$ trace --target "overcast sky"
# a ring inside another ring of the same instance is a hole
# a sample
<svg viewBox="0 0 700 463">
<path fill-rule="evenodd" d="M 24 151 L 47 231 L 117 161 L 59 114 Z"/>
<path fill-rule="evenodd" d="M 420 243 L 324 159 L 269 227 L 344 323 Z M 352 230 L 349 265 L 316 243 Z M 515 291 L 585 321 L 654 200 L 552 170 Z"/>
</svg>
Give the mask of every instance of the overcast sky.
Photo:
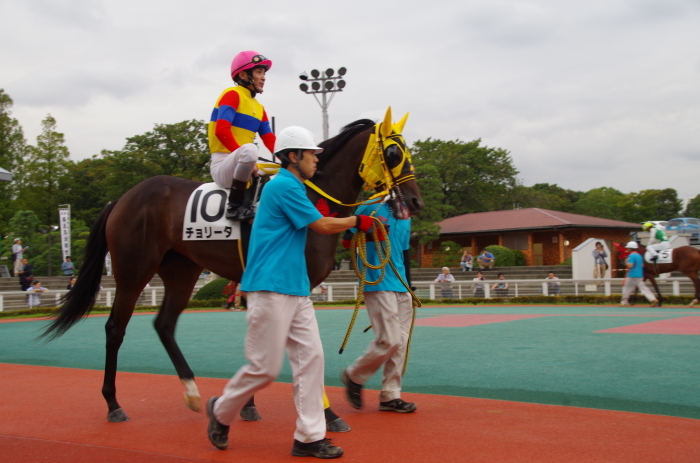
<svg viewBox="0 0 700 463">
<path fill-rule="evenodd" d="M 700 2 L 696 0 L 563 0 L 541 1 L 491 0 L 430 1 L 268 1 L 0 0 L 0 86 L 14 99 L 13 116 L 19 120 L 29 143 L 35 143 L 43 117 L 54 115 L 74 160 L 123 147 L 127 137 L 151 131 L 155 123 L 173 123 L 190 119 L 208 119 L 215 100 L 230 83 L 229 68 L 232 57 L 241 50 L 256 50 L 274 61 L 261 100 L 279 129 L 289 125 L 303 125 L 322 138 L 321 110 L 313 97 L 298 90 L 300 72 L 345 66 L 347 86 L 330 104 L 330 134 L 358 118 L 380 119 L 390 104 L 397 118 L 407 111 L 411 114 L 404 133 L 408 142 L 429 138 L 469 141 L 480 137 L 485 145 L 509 150 L 523 184 L 548 183 L 583 191 L 607 185 L 625 192 L 676 187 L 682 200 L 700 194 Z"/>
</svg>

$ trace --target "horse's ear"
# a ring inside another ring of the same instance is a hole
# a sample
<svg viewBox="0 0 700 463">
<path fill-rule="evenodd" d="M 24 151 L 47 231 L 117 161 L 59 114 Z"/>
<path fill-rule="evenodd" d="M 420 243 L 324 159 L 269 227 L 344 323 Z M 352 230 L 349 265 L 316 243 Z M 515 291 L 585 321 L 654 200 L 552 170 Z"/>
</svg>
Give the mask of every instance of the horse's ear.
<svg viewBox="0 0 700 463">
<path fill-rule="evenodd" d="M 396 124 L 399 130 L 399 133 L 402 133 L 406 122 L 408 118 L 409 114 L 410 113 L 406 113 L 400 121 Z"/>
<path fill-rule="evenodd" d="M 388 137 L 392 132 L 392 116 L 391 107 L 388 107 L 384 120 L 380 127 L 381 133 L 384 137 Z"/>
</svg>

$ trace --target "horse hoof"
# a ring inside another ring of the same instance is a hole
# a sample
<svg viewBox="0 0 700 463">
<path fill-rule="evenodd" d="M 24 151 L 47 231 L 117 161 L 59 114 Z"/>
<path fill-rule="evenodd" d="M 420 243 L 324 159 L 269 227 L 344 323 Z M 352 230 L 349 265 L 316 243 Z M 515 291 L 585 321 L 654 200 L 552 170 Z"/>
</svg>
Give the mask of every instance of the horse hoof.
<svg viewBox="0 0 700 463">
<path fill-rule="evenodd" d="M 200 396 L 194 396 L 186 394 L 183 394 L 183 399 L 185 403 L 188 408 L 195 412 L 200 412 L 202 409 L 201 404 L 201 400 Z"/>
<path fill-rule="evenodd" d="M 107 417 L 109 422 L 117 423 L 120 422 L 124 422 L 129 421 L 129 418 L 124 411 L 120 408 L 117 409 L 110 412 L 109 412 Z"/>
<path fill-rule="evenodd" d="M 330 422 L 327 422 L 326 425 L 327 431 L 339 433 L 346 432 L 350 431 L 351 429 L 347 423 L 341 418 L 338 418 Z"/>
<path fill-rule="evenodd" d="M 250 407 L 246 407 L 241 410 L 240 413 L 241 418 L 245 421 L 257 421 L 262 419 L 258 412 L 255 406 Z"/>
</svg>

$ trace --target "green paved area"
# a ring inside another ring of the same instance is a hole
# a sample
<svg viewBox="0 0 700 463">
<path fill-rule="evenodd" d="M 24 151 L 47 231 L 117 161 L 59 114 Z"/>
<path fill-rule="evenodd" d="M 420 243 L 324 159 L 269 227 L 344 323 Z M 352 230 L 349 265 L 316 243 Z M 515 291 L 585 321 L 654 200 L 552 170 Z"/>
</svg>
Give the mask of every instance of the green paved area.
<svg viewBox="0 0 700 463">
<path fill-rule="evenodd" d="M 480 314 L 564 314 L 464 327 L 437 327 L 419 326 L 415 328 L 409 368 L 404 379 L 405 391 L 598 408 L 700 418 L 700 335 L 595 333 L 601 330 L 655 321 L 700 315 L 700 311 L 680 308 L 561 307 L 514 307 L 473 306 L 419 308 L 418 319 L 425 319 L 441 315 Z M 35 339 L 46 322 L 0 323 L 0 362 L 102 370 L 104 360 L 104 316 L 80 322 L 61 338 L 46 344 Z M 177 336 L 184 353 L 197 376 L 229 378 L 244 361 L 243 344 L 245 329 L 245 312 L 213 312 L 209 313 L 186 313 L 181 317 Z M 362 310 L 346 351 L 340 356 L 338 350 L 351 315 L 351 310 L 318 310 L 317 314 L 326 352 L 326 384 L 340 387 L 339 372 L 359 355 L 372 338 L 371 332 L 361 332 L 368 324 L 366 313 Z M 165 374 L 174 374 L 174 370 L 152 327 L 153 314 L 133 316 L 120 355 L 120 371 Z M 291 382 L 291 370 L 286 362 L 279 381 Z M 371 389 L 379 388 L 380 378 L 378 373 L 366 386 Z"/>
</svg>

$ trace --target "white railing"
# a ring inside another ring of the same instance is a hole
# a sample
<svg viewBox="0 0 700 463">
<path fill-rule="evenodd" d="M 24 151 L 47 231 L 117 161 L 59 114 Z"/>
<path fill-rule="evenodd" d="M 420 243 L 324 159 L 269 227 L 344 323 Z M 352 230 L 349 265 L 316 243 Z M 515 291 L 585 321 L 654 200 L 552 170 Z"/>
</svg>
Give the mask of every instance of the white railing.
<svg viewBox="0 0 700 463">
<path fill-rule="evenodd" d="M 593 279 L 558 279 L 560 295 L 581 295 L 586 294 L 609 295 L 621 293 L 622 278 Z M 545 279 L 498 280 L 493 279 L 482 281 L 484 292 L 483 297 L 487 299 L 498 297 L 492 287 L 496 283 L 505 282 L 509 284 L 507 297 L 539 295 L 549 295 L 549 285 L 553 280 Z M 323 293 L 313 293 L 311 297 L 315 302 L 328 302 L 357 299 L 359 287 L 358 282 L 335 282 L 333 283 L 324 283 L 325 289 Z M 657 279 L 662 295 L 694 295 L 694 290 L 691 280 L 685 277 Z M 0 311 L 28 309 L 28 291 L 5 291 L 0 293 Z M 416 290 L 417 296 L 422 299 L 442 299 L 441 284 L 433 281 L 416 281 L 412 283 Z M 137 305 L 148 305 L 159 306 L 164 296 L 164 287 L 146 287 L 137 301 Z M 470 280 L 452 282 L 452 296 L 443 298 L 458 299 L 474 297 L 473 285 L 478 283 Z M 41 306 L 58 306 L 61 297 L 68 291 L 64 290 L 48 290 L 41 293 Z M 104 288 L 98 295 L 96 305 L 111 307 L 114 299 L 115 288 Z"/>
</svg>

